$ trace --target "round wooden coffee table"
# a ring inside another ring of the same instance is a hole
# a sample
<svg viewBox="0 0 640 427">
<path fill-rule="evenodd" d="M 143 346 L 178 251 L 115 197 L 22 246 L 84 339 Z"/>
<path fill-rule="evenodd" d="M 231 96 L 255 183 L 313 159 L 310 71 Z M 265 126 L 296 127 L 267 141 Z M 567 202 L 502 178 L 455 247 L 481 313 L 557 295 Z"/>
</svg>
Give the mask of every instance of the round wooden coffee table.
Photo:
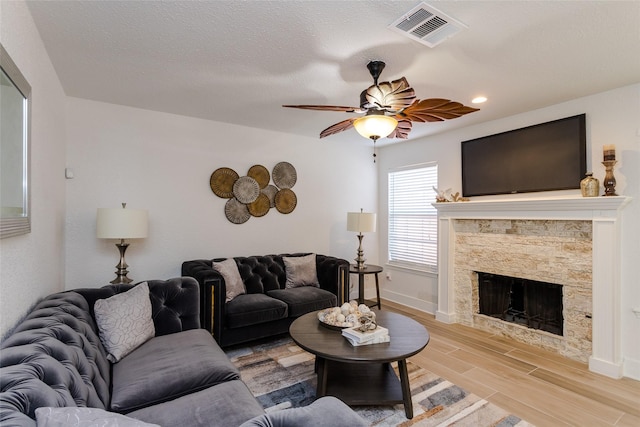
<svg viewBox="0 0 640 427">
<path fill-rule="evenodd" d="M 377 323 L 389 330 L 390 342 L 353 347 L 341 334 L 341 330 L 330 329 L 320 324 L 316 312 L 304 315 L 295 320 L 290 327 L 290 335 L 297 345 L 316 356 L 317 386 L 317 397 L 331 395 L 339 398 L 349 405 L 390 405 L 403 403 L 408 420 L 413 418 L 413 411 L 406 359 L 418 353 L 428 344 L 430 336 L 425 327 L 408 317 L 388 311 L 376 311 Z M 399 379 L 389 363 L 398 361 Z"/>
</svg>

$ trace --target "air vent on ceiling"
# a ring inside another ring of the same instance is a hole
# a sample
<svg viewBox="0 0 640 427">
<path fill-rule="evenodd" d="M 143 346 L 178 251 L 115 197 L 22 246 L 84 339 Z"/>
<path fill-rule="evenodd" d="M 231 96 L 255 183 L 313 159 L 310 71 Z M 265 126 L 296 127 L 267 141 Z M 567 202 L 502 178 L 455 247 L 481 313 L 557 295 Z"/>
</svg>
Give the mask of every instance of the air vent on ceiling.
<svg viewBox="0 0 640 427">
<path fill-rule="evenodd" d="M 450 37 L 467 28 L 464 24 L 450 17 L 425 3 L 421 3 L 406 13 L 387 27 L 392 30 L 430 47 L 434 47 Z"/>
</svg>

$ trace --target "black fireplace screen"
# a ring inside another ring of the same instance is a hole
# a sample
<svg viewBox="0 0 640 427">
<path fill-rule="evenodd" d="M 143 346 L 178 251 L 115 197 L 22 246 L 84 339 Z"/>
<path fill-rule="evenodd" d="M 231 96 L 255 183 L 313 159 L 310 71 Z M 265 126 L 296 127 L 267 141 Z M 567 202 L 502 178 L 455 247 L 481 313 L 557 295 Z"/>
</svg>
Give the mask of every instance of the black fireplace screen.
<svg viewBox="0 0 640 427">
<path fill-rule="evenodd" d="M 480 313 L 506 321 L 526 326 L 530 328 L 546 331 L 558 335 L 563 336 L 563 318 L 562 285 L 481 272 L 477 272 L 479 288 L 479 305 Z"/>
</svg>

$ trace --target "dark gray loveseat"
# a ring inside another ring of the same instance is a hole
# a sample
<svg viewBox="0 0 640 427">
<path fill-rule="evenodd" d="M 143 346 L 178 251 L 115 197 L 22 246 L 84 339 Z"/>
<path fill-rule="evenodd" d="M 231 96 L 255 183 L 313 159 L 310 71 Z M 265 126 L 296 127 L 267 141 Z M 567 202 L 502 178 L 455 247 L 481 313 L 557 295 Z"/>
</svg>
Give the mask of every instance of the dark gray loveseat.
<svg viewBox="0 0 640 427">
<path fill-rule="evenodd" d="M 349 285 L 349 264 L 346 260 L 326 255 L 316 254 L 316 268 L 319 287 L 306 287 L 286 289 L 286 274 L 283 257 L 296 257 L 310 255 L 308 253 L 238 257 L 234 258 L 247 294 L 238 296 L 229 302 L 225 302 L 225 280 L 213 267 L 213 262 L 225 261 L 225 258 L 205 259 L 186 261 L 182 264 L 182 275 L 194 277 L 201 286 L 201 320 L 203 327 L 211 332 L 218 343 L 223 347 L 288 332 L 289 326 L 298 317 L 309 312 L 343 304 Z"/>
<path fill-rule="evenodd" d="M 357 423 L 361 421 L 347 406 L 334 399 L 328 402 L 320 399 L 307 407 L 285 411 L 272 421 L 241 380 L 238 371 L 205 329 L 199 329 L 199 286 L 193 278 L 178 278 L 165 281 L 149 280 L 148 284 L 156 335 L 115 364 L 109 362 L 100 339 L 93 314 L 94 302 L 128 290 L 132 285 L 112 285 L 97 289 L 81 289 L 53 294 L 41 301 L 0 345 L 0 426 L 36 426 L 35 411 L 41 407 L 87 407 L 125 414 L 131 418 L 167 427 L 176 426 L 237 426 L 245 422 L 285 426 L 295 426 L 310 419 L 323 420 L 326 416 L 326 405 L 331 406 L 331 412 Z"/>
</svg>

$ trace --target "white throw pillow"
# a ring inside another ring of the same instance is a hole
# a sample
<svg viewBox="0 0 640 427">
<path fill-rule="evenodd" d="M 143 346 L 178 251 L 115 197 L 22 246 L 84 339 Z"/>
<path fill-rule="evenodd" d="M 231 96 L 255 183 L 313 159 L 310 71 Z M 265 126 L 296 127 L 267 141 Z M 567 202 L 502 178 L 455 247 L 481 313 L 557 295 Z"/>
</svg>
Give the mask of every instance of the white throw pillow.
<svg viewBox="0 0 640 427">
<path fill-rule="evenodd" d="M 233 300 L 236 296 L 247 293 L 236 263 L 232 257 L 220 262 L 213 262 L 213 269 L 215 270 L 223 276 L 225 282 L 226 296 L 225 303 Z"/>
<path fill-rule="evenodd" d="M 100 340 L 108 353 L 107 359 L 114 364 L 138 347 L 156 335 L 152 315 L 152 307 L 149 295 L 149 290 L 147 282 L 142 282 L 126 292 L 118 294 L 106 299 L 97 300 L 94 307 L 96 321 L 99 331 Z"/>
<path fill-rule="evenodd" d="M 317 277 L 316 262 L 316 254 L 311 254 L 306 256 L 292 257 L 283 257 L 283 261 L 285 266 L 286 276 L 286 281 L 285 288 L 292 288 L 304 286 L 312 286 L 319 287 L 319 282 Z"/>
<path fill-rule="evenodd" d="M 78 407 L 39 407 L 35 411 L 37 427 L 86 427 L 90 426 L 111 427 L 161 427 L 155 424 L 151 424 L 119 414 L 106 411 L 98 408 Z"/>
</svg>

